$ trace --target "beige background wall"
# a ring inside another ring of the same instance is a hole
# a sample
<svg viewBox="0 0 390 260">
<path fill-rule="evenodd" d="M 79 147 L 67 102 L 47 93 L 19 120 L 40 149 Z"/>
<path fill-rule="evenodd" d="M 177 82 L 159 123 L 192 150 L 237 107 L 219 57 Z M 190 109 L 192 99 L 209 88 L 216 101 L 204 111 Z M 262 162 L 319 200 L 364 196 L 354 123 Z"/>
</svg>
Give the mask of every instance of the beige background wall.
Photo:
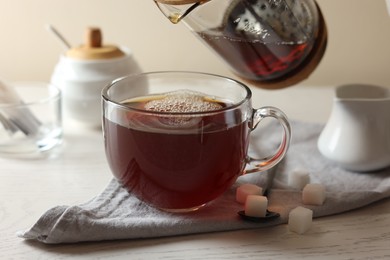
<svg viewBox="0 0 390 260">
<path fill-rule="evenodd" d="M 44 29 L 44 25 L 50 23 L 60 30 L 74 46 L 81 43 L 85 26 L 98 26 L 102 28 L 105 41 L 127 46 L 131 48 L 144 71 L 178 69 L 203 71 L 232 76 L 225 66 L 182 25 L 172 25 L 163 16 L 151 0 L 6 0 L 0 0 L 0 76 L 10 81 L 29 80 L 49 80 L 52 71 L 63 49 L 56 39 Z M 390 17 L 386 8 L 385 0 L 318 0 L 329 27 L 329 45 L 323 61 L 311 77 L 302 84 L 309 85 L 331 85 L 355 82 L 376 84 L 390 86 Z"/>
</svg>

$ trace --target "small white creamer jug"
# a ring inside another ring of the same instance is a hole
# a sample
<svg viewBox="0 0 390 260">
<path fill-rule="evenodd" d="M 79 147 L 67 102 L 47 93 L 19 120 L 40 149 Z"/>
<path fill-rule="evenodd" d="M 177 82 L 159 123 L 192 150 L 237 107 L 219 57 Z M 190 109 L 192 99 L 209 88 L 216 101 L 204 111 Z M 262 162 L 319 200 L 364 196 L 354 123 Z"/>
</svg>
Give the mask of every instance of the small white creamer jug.
<svg viewBox="0 0 390 260">
<path fill-rule="evenodd" d="M 366 172 L 374 171 L 390 166 L 390 88 L 368 85 L 354 84 L 337 87 L 333 104 L 333 108 L 329 119 L 318 140 L 318 147 L 320 152 L 329 159 L 337 163 L 343 168 L 351 171 Z"/>
</svg>

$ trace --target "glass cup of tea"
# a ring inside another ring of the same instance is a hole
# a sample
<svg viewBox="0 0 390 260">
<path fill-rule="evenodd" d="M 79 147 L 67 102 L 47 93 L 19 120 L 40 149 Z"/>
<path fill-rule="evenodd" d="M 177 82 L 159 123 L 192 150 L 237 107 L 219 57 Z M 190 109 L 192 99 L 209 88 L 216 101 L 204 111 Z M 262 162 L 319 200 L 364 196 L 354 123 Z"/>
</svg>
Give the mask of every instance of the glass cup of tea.
<svg viewBox="0 0 390 260">
<path fill-rule="evenodd" d="M 289 147 L 291 133 L 289 121 L 282 111 L 274 107 L 263 107 L 253 110 L 251 102 L 251 91 L 247 86 L 236 80 L 216 75 L 193 72 L 152 72 L 132 75 L 117 79 L 103 89 L 102 93 L 103 111 L 103 128 L 106 156 L 113 175 L 127 190 L 135 195 L 142 201 L 156 208 L 172 212 L 184 212 L 196 210 L 218 197 L 233 185 L 238 177 L 245 173 L 264 171 L 274 166 L 283 158 Z M 283 132 L 280 144 L 274 154 L 262 159 L 253 159 L 248 156 L 249 136 L 263 118 L 276 118 L 282 127 Z"/>
</svg>

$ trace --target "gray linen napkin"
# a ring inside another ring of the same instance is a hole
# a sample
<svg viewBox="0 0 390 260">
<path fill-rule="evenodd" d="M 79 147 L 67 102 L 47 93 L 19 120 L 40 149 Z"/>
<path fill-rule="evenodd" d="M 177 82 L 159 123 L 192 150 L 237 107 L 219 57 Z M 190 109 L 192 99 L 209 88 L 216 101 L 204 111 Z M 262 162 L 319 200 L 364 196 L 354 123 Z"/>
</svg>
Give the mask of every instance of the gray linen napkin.
<svg viewBox="0 0 390 260">
<path fill-rule="evenodd" d="M 27 239 L 34 239 L 48 244 L 123 239 L 147 238 L 232 230 L 256 228 L 287 223 L 289 211 L 298 206 L 303 206 L 313 210 L 314 218 L 343 212 L 364 206 L 376 201 L 390 197 L 390 168 L 371 173 L 358 173 L 346 171 L 322 157 L 317 148 L 317 140 L 323 126 L 318 124 L 296 122 L 292 122 L 293 138 L 289 152 L 278 168 L 278 172 L 272 189 L 269 195 L 269 208 L 280 213 L 281 217 L 270 222 L 264 223 L 254 223 L 241 220 L 236 213 L 244 207 L 235 201 L 235 188 L 242 183 L 253 183 L 263 186 L 266 180 L 266 174 L 256 173 L 243 176 L 238 179 L 235 185 L 222 196 L 196 212 L 181 214 L 163 212 L 148 206 L 130 194 L 113 179 L 102 193 L 84 204 L 73 206 L 60 206 L 49 209 L 29 230 L 18 232 L 18 236 Z M 287 187 L 287 174 L 294 170 L 303 168 L 310 172 L 311 183 L 322 183 L 326 188 L 326 202 L 321 206 L 315 206 L 303 205 L 301 201 L 301 191 Z M 260 130 L 253 132 L 251 143 L 255 145 L 251 150 L 251 155 L 260 154 L 278 145 L 280 138 L 280 130 L 277 124 L 272 123 Z"/>
</svg>

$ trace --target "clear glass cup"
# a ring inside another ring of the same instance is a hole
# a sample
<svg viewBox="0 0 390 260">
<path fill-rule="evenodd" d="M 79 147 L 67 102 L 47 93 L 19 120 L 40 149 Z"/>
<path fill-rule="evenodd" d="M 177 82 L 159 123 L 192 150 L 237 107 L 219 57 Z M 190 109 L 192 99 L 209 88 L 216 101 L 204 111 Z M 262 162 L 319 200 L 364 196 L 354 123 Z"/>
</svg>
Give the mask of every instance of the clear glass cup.
<svg viewBox="0 0 390 260">
<path fill-rule="evenodd" d="M 264 171 L 274 166 L 284 157 L 289 145 L 291 132 L 288 120 L 282 111 L 274 107 L 265 107 L 253 109 L 251 103 L 251 91 L 247 86 L 235 80 L 215 75 L 192 72 L 155 72 L 132 75 L 118 79 L 104 89 L 102 93 L 103 103 L 103 127 L 106 155 L 113 175 L 131 192 L 143 201 L 157 208 L 173 212 L 179 212 L 196 210 L 222 194 L 236 181 L 237 177 L 245 173 Z M 248 156 L 249 136 L 263 118 L 276 118 L 284 129 L 280 145 L 274 154 L 262 159 L 253 159 Z"/>
<path fill-rule="evenodd" d="M 41 82 L 21 82 L 13 84 L 13 88 L 16 92 L 22 101 L 18 103 L 0 103 L 0 156 L 2 157 L 26 159 L 45 158 L 56 155 L 59 150 L 53 148 L 58 148 L 62 141 L 61 99 L 61 91 L 52 84 Z"/>
</svg>

